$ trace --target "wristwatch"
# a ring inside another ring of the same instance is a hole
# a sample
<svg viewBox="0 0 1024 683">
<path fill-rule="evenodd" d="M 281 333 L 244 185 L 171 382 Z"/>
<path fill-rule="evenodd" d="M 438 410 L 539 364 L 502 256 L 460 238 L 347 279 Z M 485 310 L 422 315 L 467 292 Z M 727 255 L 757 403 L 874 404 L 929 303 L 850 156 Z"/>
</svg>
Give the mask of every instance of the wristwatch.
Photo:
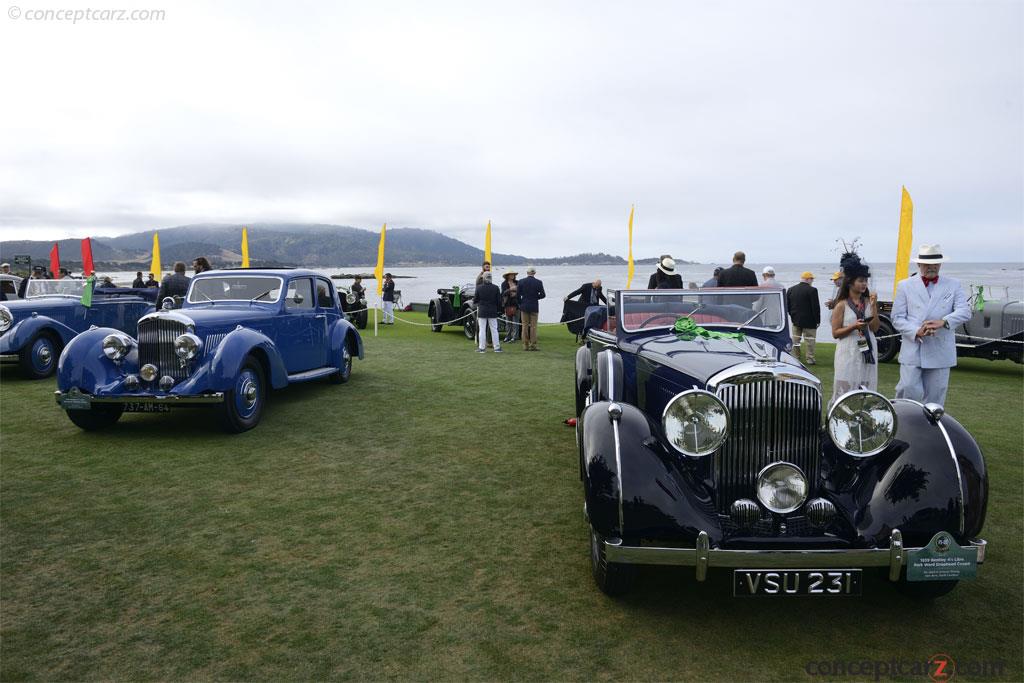
<svg viewBox="0 0 1024 683">
<path fill-rule="evenodd" d="M 950 327 L 948 320 L 944 319 L 943 322 L 943 326 L 945 329 L 949 329 Z"/>
</svg>

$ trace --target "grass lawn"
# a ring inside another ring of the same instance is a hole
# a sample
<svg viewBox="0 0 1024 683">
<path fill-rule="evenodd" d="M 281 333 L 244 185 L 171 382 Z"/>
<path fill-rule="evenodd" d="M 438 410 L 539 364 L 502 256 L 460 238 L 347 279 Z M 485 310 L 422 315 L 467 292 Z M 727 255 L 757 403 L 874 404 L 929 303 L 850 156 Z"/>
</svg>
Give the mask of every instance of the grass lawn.
<svg viewBox="0 0 1024 683">
<path fill-rule="evenodd" d="M 622 600 L 607 599 L 593 584 L 572 429 L 561 423 L 572 414 L 573 338 L 561 327 L 541 327 L 541 351 L 478 355 L 456 327 L 439 334 L 400 324 L 365 334 L 366 354 L 348 385 L 302 384 L 274 394 L 259 428 L 241 435 L 224 435 L 208 410 L 194 409 L 163 415 L 127 415 L 110 431 L 90 435 L 75 428 L 53 402 L 54 381 L 28 382 L 7 366 L 0 382 L 0 679 L 614 679 L 815 680 L 804 667 L 819 660 L 924 660 L 943 652 L 960 662 L 1004 659 L 1003 680 L 1022 680 L 1022 482 L 1024 393 L 1021 365 L 966 360 L 953 374 L 947 409 L 976 436 L 987 456 L 992 488 L 985 531 L 990 555 L 978 578 L 930 605 L 901 597 L 884 578 L 867 577 L 862 599 L 733 600 L 728 572 L 713 572 L 707 583 L 697 584 L 690 569 L 642 569 L 636 589 Z M 831 392 L 831 346 L 823 346 L 814 370 Z M 881 390 L 892 396 L 899 366 L 881 367 Z"/>
</svg>

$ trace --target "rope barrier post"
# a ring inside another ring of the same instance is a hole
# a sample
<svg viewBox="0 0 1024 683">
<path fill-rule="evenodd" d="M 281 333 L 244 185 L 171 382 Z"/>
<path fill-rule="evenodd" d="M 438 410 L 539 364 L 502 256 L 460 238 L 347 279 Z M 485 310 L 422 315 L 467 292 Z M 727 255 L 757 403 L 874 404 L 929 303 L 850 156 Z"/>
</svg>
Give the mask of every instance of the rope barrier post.
<svg viewBox="0 0 1024 683">
<path fill-rule="evenodd" d="M 378 335 L 378 318 L 377 313 L 378 307 L 373 307 L 374 315 L 374 336 L 377 337 Z"/>
</svg>

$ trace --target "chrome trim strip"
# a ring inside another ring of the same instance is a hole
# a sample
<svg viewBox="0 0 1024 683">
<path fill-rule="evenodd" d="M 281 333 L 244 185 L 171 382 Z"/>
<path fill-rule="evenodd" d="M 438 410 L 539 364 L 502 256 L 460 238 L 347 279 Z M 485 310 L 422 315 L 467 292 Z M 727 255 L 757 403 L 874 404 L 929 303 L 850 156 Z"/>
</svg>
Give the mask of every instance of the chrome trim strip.
<svg viewBox="0 0 1024 683">
<path fill-rule="evenodd" d="M 175 321 L 190 327 L 194 328 L 195 324 L 193 319 L 179 311 L 173 310 L 163 310 L 161 309 L 145 315 L 139 319 L 139 323 L 150 320 L 157 319 L 167 319 Z"/>
<path fill-rule="evenodd" d="M 892 529 L 890 545 L 889 579 L 894 582 L 899 580 L 902 567 L 904 563 L 904 553 L 903 548 L 902 535 L 899 529 Z"/>
<path fill-rule="evenodd" d="M 88 396 L 90 403 L 107 404 L 130 403 L 156 403 L 179 404 L 198 404 L 221 403 L 224 399 L 223 391 L 214 393 L 191 396 L 173 394 L 163 395 L 141 394 L 133 394 L 113 396 L 104 396 L 96 397 L 88 394 L 76 393 L 77 397 Z M 61 405 L 65 396 L 71 392 L 66 393 L 56 390 L 55 395 L 56 402 Z"/>
<path fill-rule="evenodd" d="M 16 362 L 19 360 L 19 356 L 16 354 L 2 354 L 0 357 L 0 362 Z"/>
<path fill-rule="evenodd" d="M 934 422 L 942 434 L 948 449 L 954 465 L 957 477 L 960 501 L 959 510 L 959 522 L 960 526 L 959 531 L 961 535 L 965 532 L 965 502 L 966 498 L 964 488 L 962 473 L 953 445 L 947 431 L 940 418 Z"/>
<path fill-rule="evenodd" d="M 621 457 L 621 450 L 619 430 L 619 420 L 621 416 L 621 407 L 614 403 L 609 406 L 609 418 L 612 422 L 614 435 L 617 476 L 619 481 L 618 492 L 618 502 L 619 532 L 620 536 L 624 535 L 623 487 Z"/>
<path fill-rule="evenodd" d="M 751 550 L 708 548 L 706 554 L 698 548 L 684 548 L 637 546 L 627 546 L 604 540 L 607 561 L 616 563 L 699 567 L 705 561 L 708 568 L 778 568 L 782 569 L 868 567 L 891 567 L 894 553 L 892 547 L 884 548 L 807 550 Z M 976 538 L 962 548 L 967 551 L 975 551 L 979 565 L 984 562 L 987 542 Z M 905 566 L 909 553 L 923 548 L 901 548 L 899 564 Z"/>
<path fill-rule="evenodd" d="M 608 400 L 612 401 L 617 400 L 614 394 L 614 371 L 613 354 L 610 352 L 606 354 L 607 362 L 607 368 L 606 377 L 608 393 Z"/>
</svg>

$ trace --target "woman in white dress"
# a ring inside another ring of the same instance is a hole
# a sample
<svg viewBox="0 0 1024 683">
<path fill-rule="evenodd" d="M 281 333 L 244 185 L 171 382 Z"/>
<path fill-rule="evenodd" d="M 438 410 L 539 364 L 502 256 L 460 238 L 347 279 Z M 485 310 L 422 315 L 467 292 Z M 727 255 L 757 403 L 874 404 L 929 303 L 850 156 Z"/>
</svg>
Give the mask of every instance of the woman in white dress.
<svg viewBox="0 0 1024 683">
<path fill-rule="evenodd" d="M 868 292 L 869 270 L 856 255 L 844 255 L 843 263 L 844 277 L 831 316 L 832 335 L 837 341 L 834 363 L 834 387 L 830 405 L 841 395 L 860 388 L 877 391 L 877 342 L 875 338 L 880 322 L 877 316 L 877 294 Z"/>
</svg>

